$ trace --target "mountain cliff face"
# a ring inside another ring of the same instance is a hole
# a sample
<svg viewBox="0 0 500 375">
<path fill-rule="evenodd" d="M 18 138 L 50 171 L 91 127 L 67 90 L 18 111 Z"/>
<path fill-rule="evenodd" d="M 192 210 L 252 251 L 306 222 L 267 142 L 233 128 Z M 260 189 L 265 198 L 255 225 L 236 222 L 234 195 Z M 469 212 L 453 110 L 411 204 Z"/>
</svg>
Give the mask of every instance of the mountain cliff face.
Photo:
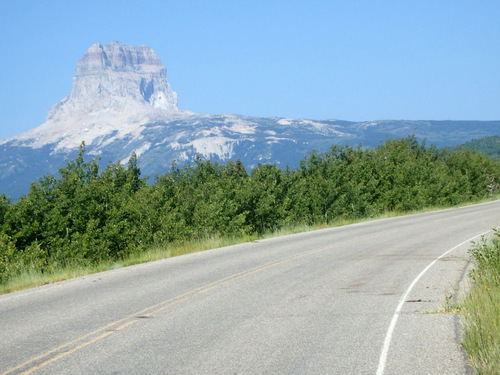
<svg viewBox="0 0 500 375">
<path fill-rule="evenodd" d="M 47 119 L 61 121 L 84 119 L 91 115 L 101 115 L 111 112 L 115 117 L 125 111 L 131 113 L 136 112 L 156 113 L 160 114 L 177 111 L 177 95 L 171 90 L 166 78 L 166 70 L 159 59 L 151 48 L 147 46 L 126 46 L 118 42 L 103 45 L 99 43 L 92 45 L 77 64 L 71 94 L 49 110 Z M 133 111 L 127 110 L 131 106 Z"/>
<path fill-rule="evenodd" d="M 54 151 L 68 150 L 77 147 L 84 139 L 90 144 L 98 138 L 115 131 L 118 136 L 125 136 L 142 124 L 166 118 L 178 112 L 176 93 L 172 91 L 166 77 L 166 70 L 153 50 L 147 46 L 126 46 L 119 42 L 114 42 L 109 44 L 95 44 L 91 46 L 77 64 L 71 93 L 65 98 L 48 110 L 46 122 L 41 126 L 14 138 L 20 145 L 37 148 L 50 144 L 55 144 Z"/>
<path fill-rule="evenodd" d="M 470 140 L 500 134 L 500 121 L 485 122 L 423 121 L 383 121 L 361 122 L 252 117 L 237 115 L 206 115 L 177 110 L 177 95 L 168 84 L 165 67 L 149 46 L 126 46 L 119 42 L 107 44 L 93 44 L 77 64 L 71 94 L 48 110 L 46 123 L 20 135 L 0 142 L 0 192 L 15 198 L 27 192 L 31 182 L 46 174 L 56 174 L 66 159 L 75 157 L 81 143 L 85 142 L 88 155 L 101 157 L 101 163 L 106 164 L 110 161 L 121 161 L 126 163 L 133 152 L 137 154 L 140 167 L 144 175 L 164 174 L 175 160 L 180 165 L 190 162 L 197 155 L 220 162 L 238 159 L 249 169 L 263 163 L 294 167 L 312 150 L 326 151 L 333 143 L 374 146 L 388 138 L 405 137 L 414 132 L 420 138 L 427 138 L 428 142 L 440 146 L 453 146 Z"/>
</svg>

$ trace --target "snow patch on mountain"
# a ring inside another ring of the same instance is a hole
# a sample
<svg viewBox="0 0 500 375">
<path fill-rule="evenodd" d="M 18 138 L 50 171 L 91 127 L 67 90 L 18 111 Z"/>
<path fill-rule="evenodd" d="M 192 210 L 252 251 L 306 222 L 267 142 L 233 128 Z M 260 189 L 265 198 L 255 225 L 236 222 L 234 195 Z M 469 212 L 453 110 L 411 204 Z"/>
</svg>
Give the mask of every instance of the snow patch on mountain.
<svg viewBox="0 0 500 375">
<path fill-rule="evenodd" d="M 270 144 L 277 143 L 279 143 L 283 141 L 290 141 L 294 143 L 297 143 L 297 141 L 293 139 L 280 137 L 266 137 L 266 141 Z"/>
<path fill-rule="evenodd" d="M 146 142 L 146 143 L 142 145 L 142 146 L 138 148 L 134 151 L 137 157 L 139 157 L 151 148 L 151 144 L 150 142 Z"/>
<path fill-rule="evenodd" d="M 217 156 L 222 159 L 226 159 L 227 160 L 232 158 L 234 154 L 233 150 L 234 148 L 234 144 L 238 142 L 237 140 L 225 137 L 208 137 L 204 138 L 199 138 L 194 140 L 188 144 L 194 148 L 196 152 L 207 159 L 213 156 Z"/>
<path fill-rule="evenodd" d="M 292 119 L 284 118 L 283 119 L 279 119 L 277 122 L 278 124 L 283 125 L 285 126 L 290 125 L 294 122 L 293 121 Z"/>
<path fill-rule="evenodd" d="M 226 129 L 232 132 L 242 134 L 255 134 L 257 123 L 243 119 L 241 116 L 229 115 L 224 120 L 226 124 Z"/>
<path fill-rule="evenodd" d="M 358 124 L 357 123 L 358 128 L 363 129 L 367 129 L 371 127 L 374 127 L 378 125 L 378 122 L 376 121 L 372 121 L 368 122 L 362 122 Z"/>
</svg>

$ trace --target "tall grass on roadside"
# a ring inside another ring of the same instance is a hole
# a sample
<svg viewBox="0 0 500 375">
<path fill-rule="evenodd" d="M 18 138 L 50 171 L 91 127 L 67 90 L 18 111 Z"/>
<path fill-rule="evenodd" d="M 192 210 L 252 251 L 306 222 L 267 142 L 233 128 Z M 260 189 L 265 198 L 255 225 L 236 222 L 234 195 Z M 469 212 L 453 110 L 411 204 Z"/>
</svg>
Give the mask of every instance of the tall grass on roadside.
<svg viewBox="0 0 500 375">
<path fill-rule="evenodd" d="M 474 245 L 470 252 L 475 268 L 471 273 L 472 288 L 464 303 L 464 329 L 463 346 L 467 352 L 471 363 L 480 375 L 500 374 L 500 230 L 498 229 L 493 232 L 492 240 L 488 241 L 484 240 Z"/>
<path fill-rule="evenodd" d="M 155 246 L 151 246 L 140 252 L 134 253 L 114 262 L 104 261 L 94 265 L 83 266 L 70 264 L 55 268 L 47 272 L 43 272 L 38 270 L 28 269 L 11 278 L 5 283 L 0 285 L 0 295 L 69 279 L 77 277 L 138 264 L 169 258 L 185 254 L 252 241 L 259 238 L 258 236 L 244 235 L 237 237 L 221 237 L 217 235 L 186 241 Z"/>
</svg>

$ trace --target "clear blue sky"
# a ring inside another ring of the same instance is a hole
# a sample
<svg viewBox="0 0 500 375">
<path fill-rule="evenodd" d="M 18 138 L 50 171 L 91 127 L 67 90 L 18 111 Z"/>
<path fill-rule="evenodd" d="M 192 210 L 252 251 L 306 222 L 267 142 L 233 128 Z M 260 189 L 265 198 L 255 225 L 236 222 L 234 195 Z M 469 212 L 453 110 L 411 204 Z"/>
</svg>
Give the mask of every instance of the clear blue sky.
<svg viewBox="0 0 500 375">
<path fill-rule="evenodd" d="M 500 120 L 500 0 L 428 0 L 414 1 L 302 0 L 229 0 L 121 1 L 0 0 L 0 140 L 41 125 L 45 120 L 46 110 L 70 93 L 75 65 L 89 47 L 96 42 L 108 43 L 115 40 L 132 45 L 146 44 L 152 47 L 167 68 L 167 77 L 179 100 L 179 108 L 209 114 L 217 113 L 316 119 L 373 120 L 390 119 L 433 120 Z"/>
</svg>

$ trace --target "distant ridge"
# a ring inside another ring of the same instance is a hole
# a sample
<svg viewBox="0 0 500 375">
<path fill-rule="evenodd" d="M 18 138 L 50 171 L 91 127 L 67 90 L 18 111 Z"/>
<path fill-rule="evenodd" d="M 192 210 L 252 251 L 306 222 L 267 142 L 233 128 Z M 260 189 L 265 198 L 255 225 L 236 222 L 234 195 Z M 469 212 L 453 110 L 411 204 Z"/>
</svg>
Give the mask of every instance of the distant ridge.
<svg viewBox="0 0 500 375">
<path fill-rule="evenodd" d="M 480 139 L 475 139 L 466 143 L 461 146 L 481 153 L 494 159 L 500 160 L 500 135 L 496 136 L 487 137 Z"/>
</svg>

